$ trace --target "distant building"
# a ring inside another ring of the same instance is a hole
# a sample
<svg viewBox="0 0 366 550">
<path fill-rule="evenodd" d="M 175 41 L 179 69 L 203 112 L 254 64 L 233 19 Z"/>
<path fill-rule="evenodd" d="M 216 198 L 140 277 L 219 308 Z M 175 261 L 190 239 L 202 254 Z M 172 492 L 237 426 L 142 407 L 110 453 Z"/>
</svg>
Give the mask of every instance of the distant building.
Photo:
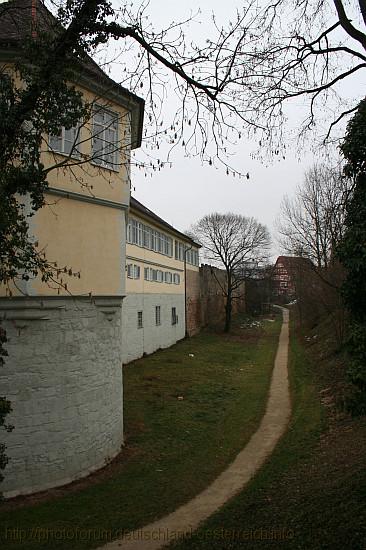
<svg viewBox="0 0 366 550">
<path fill-rule="evenodd" d="M 274 267 L 272 280 L 273 282 L 273 293 L 275 297 L 291 298 L 295 298 L 296 294 L 296 284 L 302 274 L 309 271 L 312 267 L 312 262 L 308 259 L 303 257 L 287 256 L 279 256 Z"/>
</svg>

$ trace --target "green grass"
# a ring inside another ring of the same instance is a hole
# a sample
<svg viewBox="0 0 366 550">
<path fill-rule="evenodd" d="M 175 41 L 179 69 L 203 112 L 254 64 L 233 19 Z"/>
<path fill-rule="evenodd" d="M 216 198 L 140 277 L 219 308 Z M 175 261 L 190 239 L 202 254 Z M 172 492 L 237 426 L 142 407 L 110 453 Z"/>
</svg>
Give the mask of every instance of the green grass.
<svg viewBox="0 0 366 550">
<path fill-rule="evenodd" d="M 50 499 L 12 509 L 5 503 L 1 508 L 1 549 L 65 548 L 82 549 L 95 547 L 125 530 L 135 529 L 169 512 L 201 491 L 229 464 L 246 443 L 258 425 L 264 410 L 278 338 L 280 323 L 279 318 L 273 323 L 265 322 L 262 329 L 234 327 L 232 336 L 204 333 L 124 367 L 125 421 L 127 440 L 126 449 L 109 474 L 78 490 L 67 491 Z"/>
<path fill-rule="evenodd" d="M 365 466 L 366 428 L 364 419 L 352 420 L 329 413 L 321 401 L 321 384 L 318 372 L 321 368 L 320 362 L 312 358 L 292 329 L 290 348 L 290 378 L 293 406 L 293 413 L 289 429 L 263 468 L 244 490 L 207 521 L 192 537 L 170 545 L 176 550 L 219 548 L 225 550 L 243 548 L 282 548 L 311 550 L 343 548 L 364 549 L 366 537 L 366 470 Z M 331 377 L 327 382 L 327 386 L 333 383 Z"/>
</svg>

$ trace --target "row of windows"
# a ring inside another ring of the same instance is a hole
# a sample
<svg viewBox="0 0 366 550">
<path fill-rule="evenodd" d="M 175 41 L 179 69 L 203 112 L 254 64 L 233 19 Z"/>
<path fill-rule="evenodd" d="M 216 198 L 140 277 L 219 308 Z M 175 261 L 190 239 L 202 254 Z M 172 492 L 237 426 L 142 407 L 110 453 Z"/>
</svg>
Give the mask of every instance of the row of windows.
<svg viewBox="0 0 366 550">
<path fill-rule="evenodd" d="M 173 239 L 162 233 L 134 219 L 130 219 L 127 228 L 127 242 L 162 254 L 171 257 L 173 253 Z"/>
<path fill-rule="evenodd" d="M 180 285 L 180 275 L 176 273 L 164 272 L 160 270 L 149 268 L 144 268 L 144 279 L 147 281 L 160 282 L 164 282 L 170 284 L 175 284 Z"/>
<path fill-rule="evenodd" d="M 175 259 L 182 261 L 186 260 L 186 262 L 192 265 L 199 266 L 199 258 L 198 251 L 192 248 L 188 248 L 186 244 L 183 243 L 176 240 L 175 243 Z"/>
<path fill-rule="evenodd" d="M 144 270 L 144 280 L 154 282 L 164 282 L 168 284 L 180 284 L 180 275 L 176 273 L 169 272 L 165 272 L 161 270 L 145 267 Z M 140 279 L 140 266 L 133 264 L 127 264 L 127 277 L 134 279 Z"/>
<path fill-rule="evenodd" d="M 92 120 L 91 159 L 93 163 L 110 168 L 117 169 L 119 144 L 118 135 L 118 113 L 97 106 L 94 110 Z M 81 125 L 67 129 L 62 127 L 57 135 L 49 135 L 49 146 L 52 151 L 72 156 L 79 158 L 81 153 L 79 148 L 81 140 L 80 131 Z"/>
<path fill-rule="evenodd" d="M 127 230 L 127 242 L 162 254 L 171 257 L 173 256 L 173 239 L 163 233 L 148 226 L 143 223 L 131 218 L 128 223 Z M 174 252 L 175 254 L 175 259 L 182 261 L 186 258 L 187 263 L 197 266 L 199 265 L 199 258 L 198 251 L 192 248 L 187 247 L 187 245 L 182 242 L 175 240 Z"/>
<path fill-rule="evenodd" d="M 160 327 L 161 323 L 161 306 L 159 306 L 161 305 L 155 306 L 155 325 Z M 178 324 L 178 317 L 176 309 L 176 307 L 172 307 L 171 312 L 171 324 L 174 325 Z M 137 314 L 137 325 L 138 329 L 143 328 L 143 311 L 138 311 Z"/>
</svg>

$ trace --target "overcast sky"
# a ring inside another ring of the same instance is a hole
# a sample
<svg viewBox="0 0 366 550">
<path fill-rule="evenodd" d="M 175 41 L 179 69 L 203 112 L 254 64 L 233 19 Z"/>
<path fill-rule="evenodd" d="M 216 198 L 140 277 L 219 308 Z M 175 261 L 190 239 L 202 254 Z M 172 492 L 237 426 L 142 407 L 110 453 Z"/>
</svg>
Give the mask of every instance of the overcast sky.
<svg viewBox="0 0 366 550">
<path fill-rule="evenodd" d="M 195 158 L 185 158 L 182 149 L 177 148 L 171 158 L 172 166 L 159 172 L 154 172 L 146 177 L 144 171 L 134 170 L 132 176 L 133 195 L 144 204 L 178 229 L 184 231 L 204 215 L 216 211 L 223 213 L 230 211 L 247 216 L 252 216 L 268 227 L 275 239 L 274 222 L 279 213 L 281 199 L 286 194 L 292 194 L 297 184 L 301 183 L 305 170 L 321 159 L 310 152 L 310 146 L 299 154 L 295 147 L 287 152 L 285 160 L 263 163 L 252 159 L 250 154 L 258 146 L 245 138 L 239 142 L 233 162 L 238 170 L 250 174 L 250 180 L 234 178 L 225 174 L 225 170 L 203 165 Z M 147 10 L 155 27 L 163 27 L 173 20 L 183 20 L 200 7 L 201 13 L 187 29 L 187 35 L 197 42 L 206 36 L 207 27 L 211 14 L 215 12 L 217 19 L 224 24 L 230 16 L 235 15 L 236 6 L 240 9 L 241 3 L 234 0 L 202 0 L 198 2 L 194 0 L 177 1 L 151 0 Z M 292 107 L 291 116 L 296 127 L 296 117 L 301 115 L 296 107 Z M 273 252 L 274 259 L 281 251 L 274 241 Z M 167 116 L 173 107 L 168 101 L 166 105 Z M 364 83 L 356 82 L 356 86 L 365 91 Z"/>
</svg>

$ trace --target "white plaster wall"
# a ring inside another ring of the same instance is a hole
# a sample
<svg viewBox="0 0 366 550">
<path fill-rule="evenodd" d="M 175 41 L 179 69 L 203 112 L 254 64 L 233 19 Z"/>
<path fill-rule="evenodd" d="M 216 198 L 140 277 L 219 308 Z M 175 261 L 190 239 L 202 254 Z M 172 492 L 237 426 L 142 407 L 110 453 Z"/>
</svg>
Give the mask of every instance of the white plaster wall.
<svg viewBox="0 0 366 550">
<path fill-rule="evenodd" d="M 149 354 L 160 348 L 165 348 L 174 344 L 185 336 L 185 319 L 184 294 L 143 294 L 137 293 L 127 295 L 123 302 L 123 313 L 122 317 L 123 321 L 122 329 L 123 355 L 123 363 L 125 364 L 142 356 L 144 353 Z M 155 306 L 161 305 L 161 325 L 156 326 L 155 319 Z M 143 328 L 138 328 L 137 317 L 137 311 L 143 311 Z M 172 326 L 172 307 L 176 307 L 178 318 L 178 323 Z"/>
<path fill-rule="evenodd" d="M 11 400 L 13 411 L 7 418 L 7 422 L 16 426 L 12 432 L 3 434 L 9 459 L 1 489 L 6 497 L 29 493 L 60 485 L 81 477 L 102 466 L 118 453 L 123 442 L 123 415 L 121 317 L 121 297 L 104 297 L 91 299 L 20 298 L 10 300 L 0 299 L 0 316 L 8 338 L 6 345 L 9 354 L 4 368 L 0 369 L 0 381 L 1 393 Z"/>
</svg>

